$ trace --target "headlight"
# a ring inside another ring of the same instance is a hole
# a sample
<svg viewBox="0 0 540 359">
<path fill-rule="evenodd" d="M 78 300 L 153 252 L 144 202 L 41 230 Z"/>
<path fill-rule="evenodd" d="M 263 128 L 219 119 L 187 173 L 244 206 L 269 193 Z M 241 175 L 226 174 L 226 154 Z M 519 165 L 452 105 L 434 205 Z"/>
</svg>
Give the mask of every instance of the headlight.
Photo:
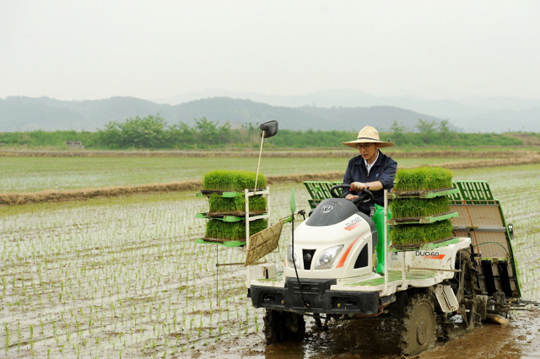
<svg viewBox="0 0 540 359">
<path fill-rule="evenodd" d="M 296 263 L 296 267 L 299 268 L 299 265 L 298 256 L 295 250 L 293 255 L 293 250 L 292 246 L 289 246 L 287 250 L 287 258 L 288 266 L 292 268 L 294 268 L 294 263 L 295 265 Z"/>
<path fill-rule="evenodd" d="M 315 268 L 316 270 L 321 269 L 329 269 L 331 268 L 333 263 L 343 248 L 343 245 L 339 245 L 337 246 L 331 247 L 325 250 L 318 256 Z"/>
</svg>

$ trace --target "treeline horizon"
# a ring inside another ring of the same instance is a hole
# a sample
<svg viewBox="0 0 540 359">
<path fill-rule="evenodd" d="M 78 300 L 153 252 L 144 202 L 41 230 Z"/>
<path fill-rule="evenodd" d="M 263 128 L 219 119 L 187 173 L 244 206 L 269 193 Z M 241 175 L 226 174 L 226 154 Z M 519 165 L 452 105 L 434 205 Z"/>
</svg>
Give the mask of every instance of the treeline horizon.
<svg viewBox="0 0 540 359">
<path fill-rule="evenodd" d="M 260 133 L 259 124 L 244 123 L 240 128 L 232 128 L 228 122 L 222 125 L 204 118 L 195 119 L 195 126 L 190 126 L 182 122 L 170 125 L 159 114 L 154 116 L 129 118 L 123 122 L 112 121 L 96 132 L 82 131 L 48 131 L 8 132 L 0 133 L 0 147 L 53 148 L 66 148 L 65 141 L 81 141 L 85 149 L 104 150 L 128 150 L 132 149 L 165 150 L 245 149 L 256 148 L 260 142 Z M 410 148 L 434 146 L 453 147 L 523 146 L 523 140 L 504 134 L 486 133 L 461 133 L 451 130 L 448 125 L 448 120 L 437 122 L 419 120 L 416 126 L 417 132 L 412 132 L 395 121 L 389 130 L 380 132 L 380 140 L 389 140 L 402 148 Z M 313 130 L 299 131 L 280 129 L 277 136 L 265 140 L 265 147 L 279 149 L 336 148 L 341 147 L 342 142 L 354 140 L 357 136 L 358 131 L 329 131 Z"/>
</svg>

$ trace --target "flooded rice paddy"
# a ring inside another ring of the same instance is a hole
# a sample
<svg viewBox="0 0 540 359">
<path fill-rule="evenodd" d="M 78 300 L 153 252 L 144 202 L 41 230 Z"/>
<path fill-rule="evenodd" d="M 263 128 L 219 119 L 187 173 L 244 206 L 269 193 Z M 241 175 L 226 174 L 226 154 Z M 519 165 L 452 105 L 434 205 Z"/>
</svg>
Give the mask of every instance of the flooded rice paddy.
<svg viewBox="0 0 540 359">
<path fill-rule="evenodd" d="M 12 214 L 5 212 L 0 218 L 0 357 L 11 358 L 155 358 L 398 358 L 395 328 L 390 321 L 360 321 L 332 323 L 329 331 L 318 330 L 308 321 L 307 335 L 302 342 L 270 346 L 264 346 L 263 321 L 264 312 L 253 308 L 246 295 L 244 269 L 236 266 L 215 267 L 216 261 L 223 263 L 243 262 L 244 255 L 241 251 L 193 243 L 204 232 L 205 220 L 195 218 L 195 213 L 206 211 L 206 198 L 184 193 L 141 196 L 134 200 L 100 199 L 83 202 L 31 206 L 28 212 Z M 455 179 L 487 179 L 496 197 L 502 201 L 507 220 L 515 225 L 514 247 L 524 298 L 540 301 L 540 280 L 538 254 L 540 250 L 540 169 L 537 165 L 506 168 L 456 171 Z M 539 310 L 514 312 L 509 326 L 486 325 L 457 337 L 421 354 L 420 358 L 466 357 L 471 358 L 534 358 L 540 356 Z M 288 214 L 290 189 L 295 188 L 298 207 L 307 209 L 307 194 L 300 185 L 271 187 L 271 223 Z M 290 235 L 290 225 L 286 225 L 282 237 L 280 258 Z M 519 177 L 519 190 L 514 184 Z"/>
</svg>

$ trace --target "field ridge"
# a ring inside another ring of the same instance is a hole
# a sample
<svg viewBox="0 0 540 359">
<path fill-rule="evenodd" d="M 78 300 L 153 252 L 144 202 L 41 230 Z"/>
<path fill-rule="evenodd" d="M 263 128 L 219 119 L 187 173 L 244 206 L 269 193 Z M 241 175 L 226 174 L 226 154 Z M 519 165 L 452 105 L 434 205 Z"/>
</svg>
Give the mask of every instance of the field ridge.
<svg viewBox="0 0 540 359">
<path fill-rule="evenodd" d="M 0 157 L 258 157 L 259 151 L 188 151 L 184 150 L 174 151 L 88 151 L 84 150 L 76 151 L 16 150 L 0 150 Z M 501 158 L 524 157 L 535 156 L 539 152 L 529 151 L 467 151 L 463 150 L 457 151 L 414 151 L 410 152 L 390 151 L 384 151 L 385 154 L 391 157 L 402 158 L 417 158 L 421 157 L 450 158 Z M 358 155 L 358 152 L 353 150 L 314 150 L 308 151 L 292 150 L 290 151 L 265 151 L 262 157 L 283 157 L 318 158 L 322 157 L 331 158 L 350 158 Z"/>
<path fill-rule="evenodd" d="M 142 185 L 107 187 L 97 188 L 89 188 L 78 190 L 70 190 L 60 191 L 48 190 L 30 193 L 0 193 L 0 205 L 21 205 L 33 203 L 52 202 L 58 202 L 78 200 L 85 200 L 97 197 L 110 197 L 134 195 L 138 194 L 168 192 L 179 191 L 199 191 L 202 187 L 202 180 L 190 180 L 186 181 L 165 183 L 158 183 Z M 530 155 L 511 160 L 505 159 L 481 160 L 472 162 L 468 161 L 462 161 L 440 164 L 434 166 L 452 169 L 485 168 L 490 167 L 500 167 L 504 166 L 534 164 L 540 163 L 540 154 L 530 154 Z M 314 173 L 308 173 L 288 175 L 280 175 L 266 176 L 268 184 L 273 184 L 296 183 L 311 180 L 333 181 L 342 179 L 343 172 L 338 172 Z"/>
</svg>

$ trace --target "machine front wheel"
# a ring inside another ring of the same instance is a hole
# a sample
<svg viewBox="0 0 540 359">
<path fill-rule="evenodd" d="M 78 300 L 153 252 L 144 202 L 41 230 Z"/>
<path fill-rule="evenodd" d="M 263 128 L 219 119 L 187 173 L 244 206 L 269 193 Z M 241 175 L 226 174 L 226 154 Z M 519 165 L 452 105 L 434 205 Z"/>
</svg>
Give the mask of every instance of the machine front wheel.
<svg viewBox="0 0 540 359">
<path fill-rule="evenodd" d="M 297 340 L 302 339 L 305 333 L 305 321 L 303 315 L 296 313 L 270 309 L 266 309 L 266 313 L 264 319 L 265 327 L 264 329 L 266 341 L 268 345 L 280 343 L 284 341 Z"/>
<path fill-rule="evenodd" d="M 432 297 L 426 293 L 416 293 L 409 297 L 404 311 L 403 322 L 401 337 L 401 347 L 403 354 L 410 355 L 416 355 L 428 349 L 434 342 L 436 338 L 436 321 L 434 309 L 434 301 Z"/>
</svg>

